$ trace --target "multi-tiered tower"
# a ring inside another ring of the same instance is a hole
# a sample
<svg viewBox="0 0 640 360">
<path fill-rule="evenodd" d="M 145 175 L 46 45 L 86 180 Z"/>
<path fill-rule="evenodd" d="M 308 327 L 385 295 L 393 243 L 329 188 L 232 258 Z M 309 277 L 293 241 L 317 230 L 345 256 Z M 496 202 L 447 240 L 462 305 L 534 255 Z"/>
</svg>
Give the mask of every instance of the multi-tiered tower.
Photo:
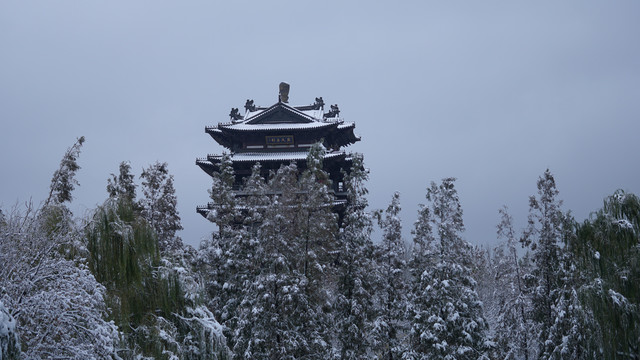
<svg viewBox="0 0 640 360">
<path fill-rule="evenodd" d="M 262 177 L 268 178 L 269 171 L 277 171 L 281 166 L 295 162 L 301 172 L 306 168 L 306 161 L 309 149 L 313 144 L 321 142 L 326 150 L 323 161 L 323 167 L 332 181 L 332 190 L 338 203 L 346 203 L 346 195 L 343 188 L 343 170 L 348 171 L 351 167 L 351 157 L 342 148 L 361 140 L 354 133 L 355 123 L 345 121 L 339 117 L 339 107 L 333 104 L 326 113 L 323 98 L 316 98 L 312 105 L 302 106 L 292 106 L 288 104 L 288 84 L 280 83 L 279 102 L 269 107 L 255 106 L 253 100 L 246 100 L 244 117 L 237 108 L 232 108 L 229 122 L 204 128 L 206 132 L 218 143 L 228 149 L 235 173 L 234 191 L 241 196 L 244 179 L 250 175 L 253 165 L 258 162 L 261 164 Z M 196 160 L 196 164 L 210 176 L 220 171 L 222 155 L 209 155 L 205 158 Z M 217 204 L 210 203 L 206 206 L 198 206 L 197 211 L 205 217 Z"/>
</svg>

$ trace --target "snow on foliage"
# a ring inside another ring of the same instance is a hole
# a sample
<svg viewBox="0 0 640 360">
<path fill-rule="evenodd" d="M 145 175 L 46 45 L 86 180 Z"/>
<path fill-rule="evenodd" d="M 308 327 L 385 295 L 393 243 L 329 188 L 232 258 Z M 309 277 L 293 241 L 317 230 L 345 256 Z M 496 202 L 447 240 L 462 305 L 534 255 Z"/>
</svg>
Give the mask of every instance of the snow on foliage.
<svg viewBox="0 0 640 360">
<path fill-rule="evenodd" d="M 173 175 L 169 174 L 167 163 L 156 162 L 143 171 L 140 177 L 143 179 L 142 186 L 143 197 L 140 202 L 142 209 L 142 215 L 154 229 L 158 238 L 158 242 L 160 251 L 175 250 L 179 249 L 182 245 L 181 239 L 175 236 L 176 231 L 183 229 L 177 209 L 177 200 L 173 183 Z"/>
<path fill-rule="evenodd" d="M 5 307 L 2 301 L 0 301 L 0 360 L 8 360 L 17 359 L 20 354 L 20 350 L 19 339 L 16 327 L 16 322 Z"/>
<path fill-rule="evenodd" d="M 489 349 L 484 346 L 490 342 L 487 336 L 487 324 L 483 315 L 482 306 L 475 289 L 476 283 L 471 274 L 472 253 L 470 244 L 462 239 L 461 234 L 464 229 L 462 212 L 453 178 L 445 178 L 440 185 L 431 183 L 426 196 L 430 206 L 421 208 L 414 232 L 414 250 L 412 262 L 413 266 L 422 266 L 424 270 L 419 277 L 414 278 L 412 297 L 413 301 L 412 308 L 411 349 L 407 354 L 410 358 L 474 359 L 487 358 Z M 417 269 L 413 273 L 421 273 Z"/>
<path fill-rule="evenodd" d="M 91 359 L 107 357 L 115 351 L 114 345 L 118 338 L 117 327 L 111 322 L 105 321 L 106 307 L 103 299 L 105 288 L 95 279 L 86 266 L 84 259 L 77 255 L 74 259 L 68 257 L 78 234 L 73 231 L 73 226 L 64 208 L 51 206 L 34 211 L 29 208 L 25 215 L 15 211 L 6 221 L 0 234 L 0 262 L 4 265 L 0 273 L 0 284 L 2 299 L 18 322 L 23 350 L 26 358 L 64 357 L 82 359 Z"/>
</svg>

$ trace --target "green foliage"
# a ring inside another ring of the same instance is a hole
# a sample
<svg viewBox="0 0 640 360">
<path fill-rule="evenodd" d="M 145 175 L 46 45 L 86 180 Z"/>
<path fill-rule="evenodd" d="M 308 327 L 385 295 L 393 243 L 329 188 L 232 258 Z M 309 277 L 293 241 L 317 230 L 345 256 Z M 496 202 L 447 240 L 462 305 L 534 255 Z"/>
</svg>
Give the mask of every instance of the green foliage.
<svg viewBox="0 0 640 360">
<path fill-rule="evenodd" d="M 344 212 L 342 227 L 338 235 L 339 255 L 337 265 L 336 294 L 333 306 L 334 324 L 341 359 L 370 359 L 371 342 L 369 338 L 374 317 L 373 304 L 375 278 L 374 273 L 375 266 L 373 259 L 374 245 L 371 240 L 372 226 L 372 216 L 366 211 L 368 191 L 366 185 L 368 174 L 363 165 L 363 158 L 361 154 L 354 154 L 351 172 L 344 173 L 345 187 L 349 201 Z"/>
<path fill-rule="evenodd" d="M 141 214 L 156 232 L 159 248 L 163 255 L 169 252 L 179 250 L 182 246 L 180 239 L 175 236 L 177 230 L 181 230 L 182 227 L 177 209 L 177 200 L 173 183 L 173 175 L 169 174 L 167 163 L 156 162 L 144 170 L 141 175 L 143 197 L 140 202 L 141 208 Z"/>
<path fill-rule="evenodd" d="M 110 198 L 116 198 L 125 197 L 131 200 L 135 200 L 136 196 L 136 186 L 134 182 L 134 176 L 131 172 L 131 166 L 129 162 L 123 161 L 119 166 L 119 175 L 111 174 L 111 178 L 108 181 L 107 190 Z"/>
<path fill-rule="evenodd" d="M 107 302 L 111 310 L 111 317 L 124 333 L 130 346 L 144 355 L 164 359 L 163 351 L 164 345 L 159 341 L 156 326 L 160 318 L 172 319 L 174 315 L 183 311 L 185 304 L 180 284 L 175 273 L 162 273 L 158 271 L 160 260 L 155 232 L 147 222 L 135 211 L 132 201 L 126 198 L 116 200 L 110 199 L 94 213 L 93 220 L 87 228 L 87 248 L 89 252 L 89 266 L 98 281 L 107 288 Z"/>
<path fill-rule="evenodd" d="M 640 197 L 619 190 L 605 199 L 603 208 L 595 213 L 587 220 L 577 227 L 575 239 L 568 244 L 569 248 L 575 259 L 578 269 L 577 273 L 582 274 L 579 296 L 581 301 L 593 314 L 596 324 L 593 330 L 594 337 L 591 346 L 602 349 L 602 358 L 613 358 L 638 356 L 640 339 Z"/>
<path fill-rule="evenodd" d="M 80 149 L 85 140 L 85 139 L 82 135 L 72 147 L 67 150 L 61 161 L 59 169 L 54 174 L 51 182 L 49 195 L 45 203 L 45 208 L 52 200 L 60 204 L 71 201 L 72 197 L 71 193 L 79 183 L 75 178 L 75 173 L 81 168 L 77 163 L 77 159 L 80 153 Z"/>
<path fill-rule="evenodd" d="M 487 323 L 484 317 L 482 306 L 476 291 L 476 282 L 471 275 L 472 259 L 473 255 L 471 245 L 461 237 L 464 227 L 461 206 L 455 185 L 455 178 L 445 178 L 440 185 L 433 182 L 427 190 L 426 197 L 430 211 L 422 207 L 419 213 L 419 221 L 429 221 L 431 226 L 417 223 L 414 232 L 416 248 L 413 253 L 414 258 L 425 256 L 425 259 L 412 259 L 411 264 L 425 266 L 421 269 L 413 269 L 410 273 L 418 275 L 413 278 L 411 318 L 411 351 L 407 355 L 413 358 L 464 359 L 487 359 L 488 351 Z"/>
</svg>

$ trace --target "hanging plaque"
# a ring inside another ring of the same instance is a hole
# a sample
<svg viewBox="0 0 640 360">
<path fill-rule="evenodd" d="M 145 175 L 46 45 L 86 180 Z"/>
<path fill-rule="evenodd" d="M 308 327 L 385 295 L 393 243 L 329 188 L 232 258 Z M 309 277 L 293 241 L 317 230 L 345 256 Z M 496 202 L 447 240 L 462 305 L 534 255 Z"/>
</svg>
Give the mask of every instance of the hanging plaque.
<svg viewBox="0 0 640 360">
<path fill-rule="evenodd" d="M 279 135 L 277 136 L 266 136 L 266 144 L 269 145 L 293 145 L 294 143 L 293 135 Z"/>
</svg>

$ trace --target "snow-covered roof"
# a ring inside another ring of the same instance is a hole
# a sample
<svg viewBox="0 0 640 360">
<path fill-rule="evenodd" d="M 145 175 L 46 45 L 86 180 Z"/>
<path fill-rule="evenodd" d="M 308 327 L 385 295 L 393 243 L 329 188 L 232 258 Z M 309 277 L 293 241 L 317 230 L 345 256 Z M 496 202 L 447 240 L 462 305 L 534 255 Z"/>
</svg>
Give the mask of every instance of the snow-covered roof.
<svg viewBox="0 0 640 360">
<path fill-rule="evenodd" d="M 324 119 L 323 118 L 324 113 L 322 109 L 317 109 L 319 110 L 298 110 L 313 118 L 320 120 Z"/>
<path fill-rule="evenodd" d="M 233 162 L 253 162 L 276 161 L 295 161 L 306 160 L 309 151 L 290 151 L 288 152 L 245 152 L 232 154 L 230 157 Z M 333 151 L 335 152 L 326 153 L 324 158 L 327 159 L 346 155 L 345 151 Z M 214 159 L 221 158 L 221 155 L 210 155 L 209 158 Z"/>
<path fill-rule="evenodd" d="M 327 122 L 296 123 L 279 123 L 257 124 L 249 124 L 244 122 L 242 123 L 238 123 L 226 126 L 224 127 L 227 129 L 242 131 L 269 130 L 294 130 L 311 129 L 315 129 L 330 126 L 334 124 Z"/>
<path fill-rule="evenodd" d="M 353 122 L 343 122 L 338 125 L 338 129 L 344 129 L 348 128 L 355 127 L 355 123 Z"/>
<path fill-rule="evenodd" d="M 322 109 L 306 109 L 310 106 L 291 106 L 287 104 L 283 103 L 278 103 L 268 108 L 259 108 L 254 111 L 246 111 L 244 118 L 244 122 L 248 122 L 252 120 L 256 117 L 266 112 L 272 111 L 277 105 L 281 105 L 290 110 L 303 114 L 307 117 L 314 120 L 322 121 L 324 117 L 324 113 Z"/>
</svg>

